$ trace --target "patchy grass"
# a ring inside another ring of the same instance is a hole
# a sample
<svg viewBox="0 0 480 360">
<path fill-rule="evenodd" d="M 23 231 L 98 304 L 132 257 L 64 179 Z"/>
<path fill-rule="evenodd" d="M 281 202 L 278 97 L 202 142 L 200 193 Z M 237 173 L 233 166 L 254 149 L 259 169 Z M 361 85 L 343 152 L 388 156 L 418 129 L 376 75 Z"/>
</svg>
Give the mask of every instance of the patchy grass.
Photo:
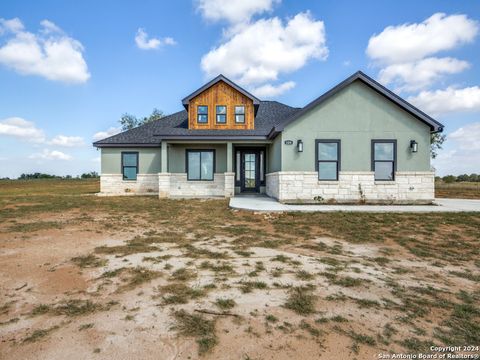
<svg viewBox="0 0 480 360">
<path fill-rule="evenodd" d="M 88 254 L 90 255 L 86 255 L 72 258 L 71 260 L 73 263 L 81 268 L 92 268 L 104 266 L 107 264 L 108 260 L 99 258 L 93 254 Z"/>
<path fill-rule="evenodd" d="M 215 320 L 209 320 L 201 315 L 187 313 L 184 309 L 173 313 L 176 323 L 175 328 L 178 332 L 181 335 L 195 338 L 199 347 L 198 351 L 200 355 L 207 353 L 210 350 L 216 345 L 218 341 L 215 332 Z"/>
<path fill-rule="evenodd" d="M 23 339 L 24 344 L 25 343 L 29 343 L 38 341 L 49 335 L 52 332 L 60 328 L 61 327 L 57 325 L 46 329 L 38 329 L 34 331 L 28 336 Z"/>
<path fill-rule="evenodd" d="M 223 310 L 228 310 L 233 308 L 234 306 L 235 308 L 236 302 L 232 299 L 225 298 L 227 299 L 225 299 L 221 298 L 217 298 L 215 302 L 215 305 L 219 308 Z"/>
<path fill-rule="evenodd" d="M 151 281 L 163 275 L 161 272 L 155 271 L 142 267 L 137 267 L 132 269 L 128 269 L 127 274 L 128 272 L 128 278 L 124 279 L 125 283 L 118 288 L 118 292 L 131 290 L 143 284 Z"/>
<path fill-rule="evenodd" d="M 316 296 L 312 294 L 312 289 L 309 287 L 295 287 L 290 289 L 288 297 L 286 302 L 284 306 L 289 309 L 300 315 L 307 315 L 315 312 L 315 304 Z"/>
<path fill-rule="evenodd" d="M 177 304 L 187 304 L 190 300 L 202 297 L 206 295 L 208 289 L 202 288 L 193 288 L 188 286 L 183 283 L 174 283 L 163 286 L 156 288 L 162 295 L 163 303 L 164 305 Z"/>
<path fill-rule="evenodd" d="M 296 277 L 301 280 L 306 281 L 312 280 L 315 276 L 312 274 L 304 270 L 300 270 L 295 273 Z"/>
<path fill-rule="evenodd" d="M 171 278 L 172 280 L 177 281 L 188 281 L 196 278 L 197 277 L 197 273 L 187 268 L 179 268 L 172 273 Z"/>
<path fill-rule="evenodd" d="M 57 304 L 51 305 L 42 304 L 37 306 L 31 311 L 30 315 L 35 316 L 45 314 L 62 315 L 72 317 L 87 315 L 99 311 L 104 311 L 108 310 L 117 303 L 113 301 L 103 304 L 95 303 L 90 300 L 76 299 L 72 299 L 63 301 Z"/>
<path fill-rule="evenodd" d="M 240 290 L 244 293 L 249 293 L 253 291 L 255 289 L 263 290 L 268 288 L 268 286 L 265 282 L 261 281 L 244 281 L 240 282 Z"/>
</svg>

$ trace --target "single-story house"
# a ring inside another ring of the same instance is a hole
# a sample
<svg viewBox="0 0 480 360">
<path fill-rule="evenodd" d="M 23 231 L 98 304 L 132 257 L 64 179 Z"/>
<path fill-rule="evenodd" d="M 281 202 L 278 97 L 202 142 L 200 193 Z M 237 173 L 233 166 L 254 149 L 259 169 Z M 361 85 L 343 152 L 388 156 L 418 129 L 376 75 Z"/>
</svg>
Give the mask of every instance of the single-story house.
<svg viewBox="0 0 480 360">
<path fill-rule="evenodd" d="M 93 143 L 101 152 L 101 194 L 109 195 L 136 194 L 155 194 L 161 197 L 231 197 L 246 193 L 263 193 L 282 202 L 368 202 L 429 203 L 434 199 L 434 175 L 430 163 L 430 134 L 443 131 L 443 125 L 407 102 L 362 72 L 357 72 L 301 109 L 273 101 L 262 101 L 221 74 L 183 99 L 183 110 L 146 124 Z"/>
</svg>

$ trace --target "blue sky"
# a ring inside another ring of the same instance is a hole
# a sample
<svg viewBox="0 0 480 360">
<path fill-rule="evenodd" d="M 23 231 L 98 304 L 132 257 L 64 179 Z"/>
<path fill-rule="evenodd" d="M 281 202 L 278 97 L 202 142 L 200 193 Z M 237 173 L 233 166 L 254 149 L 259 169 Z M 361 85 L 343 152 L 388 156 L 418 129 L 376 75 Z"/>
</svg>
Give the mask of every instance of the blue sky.
<svg viewBox="0 0 480 360">
<path fill-rule="evenodd" d="M 278 0 L 110 1 L 83 1 L 79 2 L 3 0 L 0 5 L 0 177 L 16 177 L 22 173 L 38 171 L 63 175 L 99 170 L 99 152 L 91 146 L 93 139 L 117 131 L 120 114 L 127 112 L 140 116 L 147 115 L 156 107 L 168 114 L 182 109 L 181 99 L 220 71 L 264 99 L 274 99 L 293 106 L 303 106 L 357 70 L 366 72 L 446 125 L 447 142 L 434 164 L 438 174 L 480 172 L 480 4 L 475 1 L 296 1 Z"/>
</svg>

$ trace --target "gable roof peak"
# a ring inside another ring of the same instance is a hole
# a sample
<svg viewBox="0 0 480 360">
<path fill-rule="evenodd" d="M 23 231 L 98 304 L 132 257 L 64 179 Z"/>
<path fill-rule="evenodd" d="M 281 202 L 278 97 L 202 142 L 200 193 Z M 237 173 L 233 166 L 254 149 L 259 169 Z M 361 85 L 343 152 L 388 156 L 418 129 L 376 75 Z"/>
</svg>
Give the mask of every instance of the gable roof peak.
<svg viewBox="0 0 480 360">
<path fill-rule="evenodd" d="M 442 132 L 444 126 L 440 123 L 399 96 L 372 78 L 359 70 L 308 104 L 298 112 L 288 119 L 275 129 L 277 132 L 282 131 L 289 124 L 294 121 L 313 108 L 319 105 L 355 81 L 360 80 L 369 87 L 395 104 L 429 126 L 432 132 Z"/>
<path fill-rule="evenodd" d="M 187 110 L 188 105 L 191 99 L 222 80 L 224 82 L 253 101 L 254 106 L 258 107 L 261 101 L 256 97 L 249 92 L 232 81 L 222 74 L 220 74 L 193 92 L 189 95 L 182 99 L 182 103 Z"/>
</svg>

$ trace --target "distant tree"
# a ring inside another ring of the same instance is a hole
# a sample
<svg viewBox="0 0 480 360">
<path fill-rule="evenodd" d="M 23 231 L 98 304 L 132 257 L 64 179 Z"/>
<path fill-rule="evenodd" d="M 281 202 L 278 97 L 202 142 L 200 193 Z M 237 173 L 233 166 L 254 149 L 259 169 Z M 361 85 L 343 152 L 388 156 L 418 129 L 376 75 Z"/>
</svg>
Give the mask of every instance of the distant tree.
<svg viewBox="0 0 480 360">
<path fill-rule="evenodd" d="M 469 181 L 470 178 L 468 174 L 460 174 L 462 175 L 458 175 L 456 179 L 457 182 L 464 182 Z"/>
<path fill-rule="evenodd" d="M 99 176 L 97 172 L 93 171 L 89 173 L 84 173 L 79 177 L 82 179 L 98 178 Z"/>
<path fill-rule="evenodd" d="M 450 175 L 446 175 L 448 176 L 445 176 L 441 179 L 446 183 L 452 183 L 456 181 L 456 176 Z"/>
<path fill-rule="evenodd" d="M 471 173 L 473 174 L 469 175 L 469 180 L 467 181 L 474 182 L 480 182 L 480 176 L 479 174 Z"/>
<path fill-rule="evenodd" d="M 158 120 L 164 117 L 164 113 L 156 108 L 155 107 L 150 115 L 139 119 L 135 116 L 127 113 L 124 113 L 121 117 L 119 121 L 122 127 L 123 131 L 129 130 L 147 123 Z"/>
<path fill-rule="evenodd" d="M 122 127 L 123 132 L 124 131 L 132 129 L 138 126 L 139 121 L 138 120 L 135 116 L 127 113 L 124 113 L 121 117 L 119 121 Z"/>
<path fill-rule="evenodd" d="M 45 179 L 60 178 L 60 177 L 53 175 L 36 172 L 37 173 L 27 174 L 21 174 L 19 178 L 17 178 L 23 180 L 36 179 Z"/>
<path fill-rule="evenodd" d="M 430 151 L 432 159 L 436 158 L 438 154 L 438 151 L 442 149 L 443 147 L 443 143 L 444 143 L 446 139 L 446 135 L 442 135 L 441 133 L 432 133 L 430 139 Z"/>
</svg>

